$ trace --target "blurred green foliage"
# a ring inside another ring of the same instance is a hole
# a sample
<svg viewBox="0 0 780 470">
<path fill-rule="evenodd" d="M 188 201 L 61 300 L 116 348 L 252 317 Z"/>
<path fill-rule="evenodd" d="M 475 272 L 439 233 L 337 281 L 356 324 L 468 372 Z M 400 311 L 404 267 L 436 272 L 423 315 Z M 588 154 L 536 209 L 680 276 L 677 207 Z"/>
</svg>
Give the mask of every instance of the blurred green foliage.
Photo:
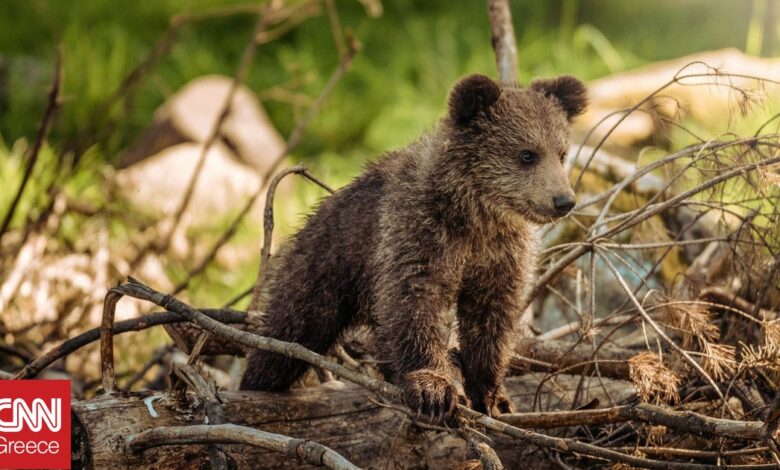
<svg viewBox="0 0 780 470">
<path fill-rule="evenodd" d="M 307 134 L 298 155 L 309 159 L 326 151 L 361 160 L 414 139 L 442 113 L 447 90 L 456 78 L 468 72 L 495 73 L 484 1 L 414 0 L 384 0 L 384 15 L 372 19 L 357 0 L 336 1 L 343 26 L 350 28 L 365 47 L 351 70 Z M 246 2 L 211 0 L 143 0 L 119 3 L 109 0 L 58 1 L 54 0 L 4 0 L 0 17 L 0 134 L 9 144 L 21 137 L 31 138 L 44 106 L 57 44 L 63 44 L 64 64 L 63 106 L 51 135 L 54 148 L 95 119 L 95 108 L 115 90 L 124 77 L 155 45 L 173 15 Z M 754 6 L 750 1 L 706 0 L 631 2 L 619 0 L 511 1 L 518 38 L 522 79 L 566 72 L 588 79 L 656 60 L 713 48 L 745 46 Z M 170 54 L 145 79 L 128 108 L 117 107 L 119 126 L 103 144 L 104 158 L 110 161 L 141 132 L 165 98 L 194 77 L 210 73 L 233 74 L 255 22 L 251 13 L 211 19 L 184 27 Z M 261 46 L 246 83 L 257 92 L 304 78 L 300 92 L 315 97 L 338 60 L 327 16 L 324 11 L 276 41 Z M 264 102 L 278 128 L 285 134 L 291 130 L 302 105 L 269 99 Z"/>
</svg>

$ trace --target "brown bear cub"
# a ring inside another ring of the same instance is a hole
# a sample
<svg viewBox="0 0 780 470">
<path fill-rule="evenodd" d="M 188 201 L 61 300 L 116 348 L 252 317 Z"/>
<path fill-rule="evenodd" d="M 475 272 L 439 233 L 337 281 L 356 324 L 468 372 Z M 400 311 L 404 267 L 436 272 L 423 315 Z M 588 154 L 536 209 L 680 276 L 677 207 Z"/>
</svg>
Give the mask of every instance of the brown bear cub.
<svg viewBox="0 0 780 470">
<path fill-rule="evenodd" d="M 453 384 L 453 373 L 444 330 L 444 315 L 454 306 L 456 311 L 460 363 L 466 396 L 475 410 L 492 414 L 510 411 L 511 403 L 503 394 L 502 381 L 512 343 L 513 324 L 535 273 L 536 227 L 567 214 L 576 202 L 562 163 L 567 150 L 571 120 L 583 112 L 587 102 L 585 85 L 570 76 L 535 81 L 528 87 L 497 83 L 485 76 L 472 74 L 456 84 L 449 97 L 449 113 L 432 133 L 368 166 L 361 176 L 325 200 L 283 251 L 269 285 L 261 334 L 302 345 L 319 353 L 326 353 L 349 326 L 372 325 L 382 358 L 391 361 L 392 380 L 404 390 L 406 405 L 435 420 L 448 416 L 458 403 L 468 403 Z M 308 368 L 307 363 L 257 349 L 250 353 L 241 389 L 276 391 L 288 389 Z"/>
</svg>

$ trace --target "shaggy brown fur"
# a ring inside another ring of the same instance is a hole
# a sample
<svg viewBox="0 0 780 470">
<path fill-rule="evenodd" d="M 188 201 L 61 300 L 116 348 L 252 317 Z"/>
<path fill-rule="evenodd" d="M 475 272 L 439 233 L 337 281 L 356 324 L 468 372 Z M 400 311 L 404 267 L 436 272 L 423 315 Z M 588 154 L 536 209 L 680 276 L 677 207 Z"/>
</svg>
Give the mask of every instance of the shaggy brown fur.
<svg viewBox="0 0 780 470">
<path fill-rule="evenodd" d="M 443 315 L 455 305 L 465 392 L 474 409 L 493 414 L 510 410 L 510 402 L 503 396 L 501 383 L 506 366 L 513 324 L 535 268 L 536 226 L 567 214 L 574 205 L 574 196 L 561 163 L 568 144 L 570 121 L 586 107 L 585 86 L 570 76 L 534 81 L 529 88 L 497 84 L 485 76 L 475 75 L 461 80 L 450 93 L 449 114 L 433 133 L 369 166 L 359 178 L 323 202 L 281 256 L 279 267 L 270 283 L 263 334 L 299 344 L 319 353 L 326 353 L 350 325 L 367 324 L 374 327 L 380 351 L 392 364 L 393 380 L 404 389 L 407 406 L 438 419 L 449 414 L 458 402 L 466 402 L 453 384 L 451 365 L 443 335 Z M 306 363 L 257 349 L 250 354 L 241 389 L 286 390 L 308 367 Z"/>
</svg>

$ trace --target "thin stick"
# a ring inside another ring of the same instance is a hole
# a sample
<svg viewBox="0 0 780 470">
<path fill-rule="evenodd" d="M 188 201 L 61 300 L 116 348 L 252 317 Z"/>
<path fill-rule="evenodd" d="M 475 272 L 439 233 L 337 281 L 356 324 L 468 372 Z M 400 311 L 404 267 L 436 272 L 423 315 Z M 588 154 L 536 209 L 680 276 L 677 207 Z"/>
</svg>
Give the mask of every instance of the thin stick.
<svg viewBox="0 0 780 470">
<path fill-rule="evenodd" d="M 60 93 L 62 77 L 62 51 L 61 47 L 57 49 L 57 57 L 55 66 L 53 83 L 49 92 L 48 99 L 48 103 L 43 116 L 40 122 L 35 142 L 31 148 L 27 160 L 27 165 L 22 180 L 0 227 L 0 238 L 5 234 L 11 222 L 26 187 L 32 175 L 35 166 L 38 160 L 39 153 L 51 127 L 56 112 L 60 105 Z"/>
<path fill-rule="evenodd" d="M 334 0 L 325 0 L 325 3 L 331 27 L 332 34 L 334 38 L 334 42 L 336 46 L 339 56 L 343 57 L 346 53 L 347 48 L 343 34 L 343 30 L 341 24 Z"/>
<path fill-rule="evenodd" d="M 109 290 L 105 298 L 100 330 L 101 379 L 103 389 L 107 395 L 116 392 L 116 381 L 114 365 L 113 348 L 113 327 L 115 315 L 116 305 L 122 295 Z"/>
<path fill-rule="evenodd" d="M 129 391 L 136 383 L 142 379 L 149 370 L 157 364 L 161 362 L 165 356 L 171 352 L 173 348 L 172 345 L 166 345 L 158 349 L 147 363 L 139 370 L 132 375 L 125 384 L 123 388 L 125 391 Z"/>
<path fill-rule="evenodd" d="M 223 305 L 224 308 L 228 308 L 233 306 L 240 301 L 248 296 L 253 293 L 256 287 L 256 282 L 232 298 Z"/>
<path fill-rule="evenodd" d="M 192 365 L 196 363 L 200 355 L 203 348 L 210 336 L 207 332 L 201 332 L 192 348 L 189 356 L 187 360 L 187 365 Z"/>
<path fill-rule="evenodd" d="M 681 448 L 657 447 L 638 446 L 636 447 L 619 447 L 610 449 L 621 452 L 639 452 L 647 454 L 675 456 L 678 457 L 714 459 L 712 458 L 739 456 L 756 454 L 768 451 L 769 447 L 760 447 L 726 451 L 707 451 Z"/>
<path fill-rule="evenodd" d="M 273 231 L 275 222 L 274 219 L 274 201 L 277 187 L 283 178 L 291 174 L 307 175 L 306 169 L 302 164 L 285 169 L 276 175 L 268 186 L 265 202 L 263 223 L 264 231 L 257 281 L 254 286 L 253 298 L 258 300 L 267 272 L 267 265 L 271 256 L 270 252 L 272 244 Z M 312 180 L 317 182 L 332 193 L 333 191 L 326 185 L 315 178 Z M 250 309 L 258 306 L 252 305 Z"/>
<path fill-rule="evenodd" d="M 482 442 L 479 438 L 479 433 L 465 426 L 464 429 L 460 436 L 467 441 L 470 449 L 478 455 L 482 470 L 504 470 L 504 466 L 493 448 L 485 442 Z"/>
<path fill-rule="evenodd" d="M 518 428 L 494 419 L 458 404 L 458 409 L 464 417 L 471 419 L 488 429 L 543 447 L 571 453 L 577 453 L 645 468 L 662 470 L 675 469 L 697 470 L 702 469 L 722 469 L 726 467 L 715 465 L 708 465 L 663 461 L 647 459 L 624 454 L 568 438 L 553 437 Z M 762 466 L 761 468 L 774 468 L 770 466 Z M 727 468 L 739 468 L 739 466 L 731 466 Z M 744 468 L 757 468 L 752 466 Z"/>
<path fill-rule="evenodd" d="M 268 187 L 265 203 L 263 224 L 264 228 L 263 243 L 261 251 L 260 271 L 258 279 L 262 279 L 263 269 L 265 265 L 270 258 L 270 253 L 272 242 L 272 237 L 274 225 L 274 204 L 276 190 L 282 179 L 288 175 L 293 174 L 300 174 L 304 172 L 306 168 L 301 165 L 297 165 L 286 169 L 278 173 L 272 180 Z"/>
</svg>

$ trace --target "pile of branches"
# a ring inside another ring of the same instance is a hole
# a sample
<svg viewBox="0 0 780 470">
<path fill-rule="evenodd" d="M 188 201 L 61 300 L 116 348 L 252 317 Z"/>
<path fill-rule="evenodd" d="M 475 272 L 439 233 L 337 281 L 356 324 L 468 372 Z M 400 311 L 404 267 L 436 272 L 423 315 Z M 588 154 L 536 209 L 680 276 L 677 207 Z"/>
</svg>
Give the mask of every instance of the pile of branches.
<svg viewBox="0 0 780 470">
<path fill-rule="evenodd" d="M 324 466 L 339 469 L 365 467 L 513 468 L 528 462 L 554 467 L 673 468 L 777 468 L 780 464 L 780 229 L 780 147 L 779 116 L 774 116 L 748 137 L 727 134 L 716 140 L 704 140 L 641 165 L 620 163 L 602 149 L 610 133 L 631 113 L 644 112 L 697 138 L 676 116 L 664 115 L 657 105 L 671 85 L 724 87 L 732 91 L 741 110 L 755 99 L 741 83 L 747 79 L 759 89 L 777 84 L 757 77 L 736 76 L 714 69 L 695 74 L 683 69 L 654 93 L 624 112 L 598 143 L 573 147 L 568 160 L 581 202 L 567 221 L 546 229 L 539 275 L 527 302 L 525 329 L 518 332 L 507 388 L 519 412 L 491 417 L 460 406 L 452 423 L 432 423 L 412 413 L 403 403 L 398 388 L 383 379 L 368 335 L 352 335 L 326 356 L 253 333 L 254 315 L 230 309 L 197 309 L 174 297 L 188 285 L 184 283 L 166 295 L 134 279 L 110 289 L 103 302 L 100 327 L 69 338 L 44 354 L 30 354 L 8 346 L 0 352 L 16 355 L 23 365 L 5 377 L 28 380 L 89 344 L 100 343 L 100 393 L 73 403 L 74 465 L 81 467 L 200 468 L 207 460 L 211 468 Z M 269 350 L 311 363 L 312 370 L 301 387 L 284 394 L 233 392 L 230 367 L 206 356 L 243 353 L 252 347 Z M 164 348 L 119 387 L 114 358 L 114 336 L 164 325 L 177 346 Z M 516 80 L 514 36 L 506 1 L 488 1 L 501 79 Z M 343 57 L 331 80 L 288 140 L 287 154 L 301 138 L 302 132 L 348 67 L 358 48 L 334 22 Z M 295 173 L 326 187 L 302 166 L 278 172 L 276 163 L 262 182 L 267 201 L 262 266 L 270 260 L 274 192 L 281 178 Z M 117 303 L 127 296 L 161 307 L 163 311 L 115 323 Z M 200 274 L 229 239 L 256 197 L 192 273 Z M 544 331 L 532 327 L 553 309 L 569 322 Z M 258 16 L 258 32 L 273 15 L 264 9 Z M 157 366 L 164 381 L 142 381 Z M 41 125 L 40 143 L 46 137 L 50 112 Z M 249 61 L 257 44 L 254 39 L 243 56 Z M 56 107 L 59 86 L 56 80 L 50 103 Z M 235 79 L 239 83 L 247 66 L 242 65 Z M 180 218 L 188 202 L 185 196 L 178 212 Z M 594 184 L 594 175 L 607 187 Z"/>
</svg>

